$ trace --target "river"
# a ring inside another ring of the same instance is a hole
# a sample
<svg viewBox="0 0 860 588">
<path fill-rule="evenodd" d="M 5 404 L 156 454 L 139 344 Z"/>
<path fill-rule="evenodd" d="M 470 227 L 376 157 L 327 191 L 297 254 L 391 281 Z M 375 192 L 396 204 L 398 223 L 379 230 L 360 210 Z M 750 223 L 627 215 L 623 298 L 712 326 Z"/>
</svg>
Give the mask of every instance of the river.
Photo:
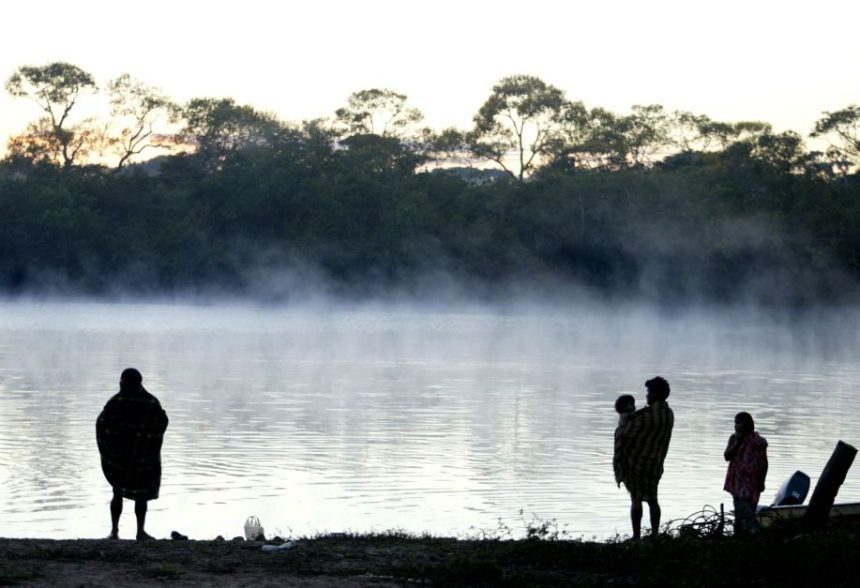
<svg viewBox="0 0 860 588">
<path fill-rule="evenodd" d="M 94 435 L 94 419 L 115 391 L 121 369 L 134 365 L 143 373 L 145 387 L 159 398 L 171 419 L 164 443 L 161 497 L 150 504 L 147 528 L 155 537 L 167 537 L 173 529 L 197 539 L 240 536 L 246 516 L 258 515 L 268 535 L 301 536 L 325 532 L 401 531 L 463 537 L 523 535 L 527 526 L 545 523 L 565 537 L 605 539 L 629 533 L 627 493 L 614 484 L 611 464 L 616 395 L 629 392 L 644 406 L 644 380 L 659 374 L 669 379 L 676 424 L 660 491 L 665 523 L 732 500 L 721 490 L 726 466 L 721 456 L 737 411 L 749 411 L 769 443 L 770 472 L 763 502 L 769 501 L 782 481 L 798 468 L 817 480 L 837 441 L 860 443 L 860 334 L 858 312 L 822 311 L 791 319 L 744 310 L 678 311 L 594 305 L 535 305 L 431 307 L 400 305 L 301 305 L 63 302 L 0 302 L 0 537 L 105 537 L 109 530 L 109 488 L 102 475 Z M 852 468 L 838 500 L 860 500 L 860 466 Z M 120 535 L 133 537 L 133 505 L 127 501 Z"/>
</svg>

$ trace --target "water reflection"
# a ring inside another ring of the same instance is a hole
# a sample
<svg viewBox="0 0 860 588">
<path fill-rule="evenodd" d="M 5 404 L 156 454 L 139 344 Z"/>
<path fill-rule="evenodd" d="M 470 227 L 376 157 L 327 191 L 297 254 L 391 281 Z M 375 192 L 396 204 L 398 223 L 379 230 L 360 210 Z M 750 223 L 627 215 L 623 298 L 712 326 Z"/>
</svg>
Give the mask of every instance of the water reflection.
<svg viewBox="0 0 860 588">
<path fill-rule="evenodd" d="M 860 417 L 854 409 L 858 377 L 856 316 L 823 316 L 798 324 L 742 315 L 672 317 L 633 309 L 557 309 L 544 311 L 432 313 L 402 309 L 304 310 L 169 305 L 9 304 L 0 307 L 0 519 L 6 536 L 95 537 L 107 534 L 109 490 L 100 473 L 94 435 L 94 419 L 116 387 L 119 371 L 131 364 L 142 370 L 147 388 L 158 396 L 172 420 L 165 439 L 162 497 L 151 505 L 150 532 L 165 537 L 173 528 L 196 538 L 239 535 L 245 517 L 256 513 L 270 532 L 302 534 L 322 530 L 403 530 L 462 535 L 471 528 L 492 529 L 501 521 L 521 530 L 520 511 L 556 521 L 574 535 L 603 537 L 628 531 L 626 492 L 615 487 L 611 466 L 614 397 L 628 391 L 644 402 L 643 380 L 659 372 L 671 380 L 676 424 L 661 491 L 665 519 L 678 518 L 729 498 L 721 490 L 725 467 L 721 456 L 737 410 L 748 410 L 770 444 L 771 470 L 766 498 L 797 468 L 817 479 L 838 438 L 855 445 Z M 850 471 L 839 498 L 858 498 L 860 476 Z"/>
</svg>

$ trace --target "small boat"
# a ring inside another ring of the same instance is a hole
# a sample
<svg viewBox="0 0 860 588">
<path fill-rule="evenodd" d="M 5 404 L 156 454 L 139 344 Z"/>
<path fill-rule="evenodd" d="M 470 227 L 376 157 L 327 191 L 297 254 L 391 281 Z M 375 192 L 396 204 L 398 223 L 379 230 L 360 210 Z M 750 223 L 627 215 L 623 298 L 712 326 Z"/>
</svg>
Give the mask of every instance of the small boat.
<svg viewBox="0 0 860 588">
<path fill-rule="evenodd" d="M 809 509 L 809 505 L 784 505 L 782 506 L 765 506 L 758 509 L 756 515 L 763 529 L 775 529 L 792 527 L 803 523 L 803 518 Z M 837 525 L 845 523 L 854 524 L 860 523 L 860 502 L 852 502 L 848 503 L 835 503 L 831 506 L 828 517 L 828 525 Z"/>
<path fill-rule="evenodd" d="M 758 508 L 756 514 L 762 529 L 793 529 L 797 527 L 812 530 L 835 526 L 856 525 L 860 522 L 860 502 L 838 504 L 834 502 L 837 493 L 844 480 L 857 452 L 856 448 L 840 440 L 826 465 L 818 482 L 808 505 L 803 504 L 810 485 L 809 476 L 799 471 L 794 473 L 780 488 L 773 505 Z"/>
</svg>

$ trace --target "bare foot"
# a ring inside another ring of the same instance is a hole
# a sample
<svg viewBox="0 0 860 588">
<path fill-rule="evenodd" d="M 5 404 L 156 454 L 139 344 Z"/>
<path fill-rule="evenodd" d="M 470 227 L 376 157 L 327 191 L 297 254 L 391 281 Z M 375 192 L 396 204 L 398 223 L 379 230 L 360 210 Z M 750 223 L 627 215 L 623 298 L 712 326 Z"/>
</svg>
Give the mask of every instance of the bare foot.
<svg viewBox="0 0 860 588">
<path fill-rule="evenodd" d="M 143 531 L 141 531 L 137 533 L 137 538 L 136 536 L 137 541 L 145 541 L 154 540 L 154 537 L 150 536 L 150 535 Z"/>
</svg>

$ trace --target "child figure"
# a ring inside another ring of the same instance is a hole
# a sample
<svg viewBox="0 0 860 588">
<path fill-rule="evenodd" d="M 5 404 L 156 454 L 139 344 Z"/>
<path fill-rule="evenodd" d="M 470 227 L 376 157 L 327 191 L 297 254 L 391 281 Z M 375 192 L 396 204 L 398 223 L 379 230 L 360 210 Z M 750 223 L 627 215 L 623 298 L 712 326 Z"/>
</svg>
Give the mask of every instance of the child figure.
<svg viewBox="0 0 860 588">
<path fill-rule="evenodd" d="M 631 395 L 625 394 L 618 397 L 615 403 L 615 410 L 619 415 L 618 424 L 615 431 L 614 438 L 614 448 L 613 465 L 617 486 L 619 487 L 624 478 L 620 448 L 620 440 L 624 430 L 628 424 L 636 409 L 635 404 L 635 398 Z"/>
<path fill-rule="evenodd" d="M 732 495 L 734 504 L 735 518 L 735 531 L 739 534 L 757 534 L 760 529 L 755 513 L 761 493 L 765 487 L 765 480 L 768 468 L 767 451 L 767 441 L 756 432 L 753 419 L 749 413 L 741 412 L 735 416 L 735 433 L 730 436 L 724 457 L 729 463 L 724 489 Z"/>
</svg>

